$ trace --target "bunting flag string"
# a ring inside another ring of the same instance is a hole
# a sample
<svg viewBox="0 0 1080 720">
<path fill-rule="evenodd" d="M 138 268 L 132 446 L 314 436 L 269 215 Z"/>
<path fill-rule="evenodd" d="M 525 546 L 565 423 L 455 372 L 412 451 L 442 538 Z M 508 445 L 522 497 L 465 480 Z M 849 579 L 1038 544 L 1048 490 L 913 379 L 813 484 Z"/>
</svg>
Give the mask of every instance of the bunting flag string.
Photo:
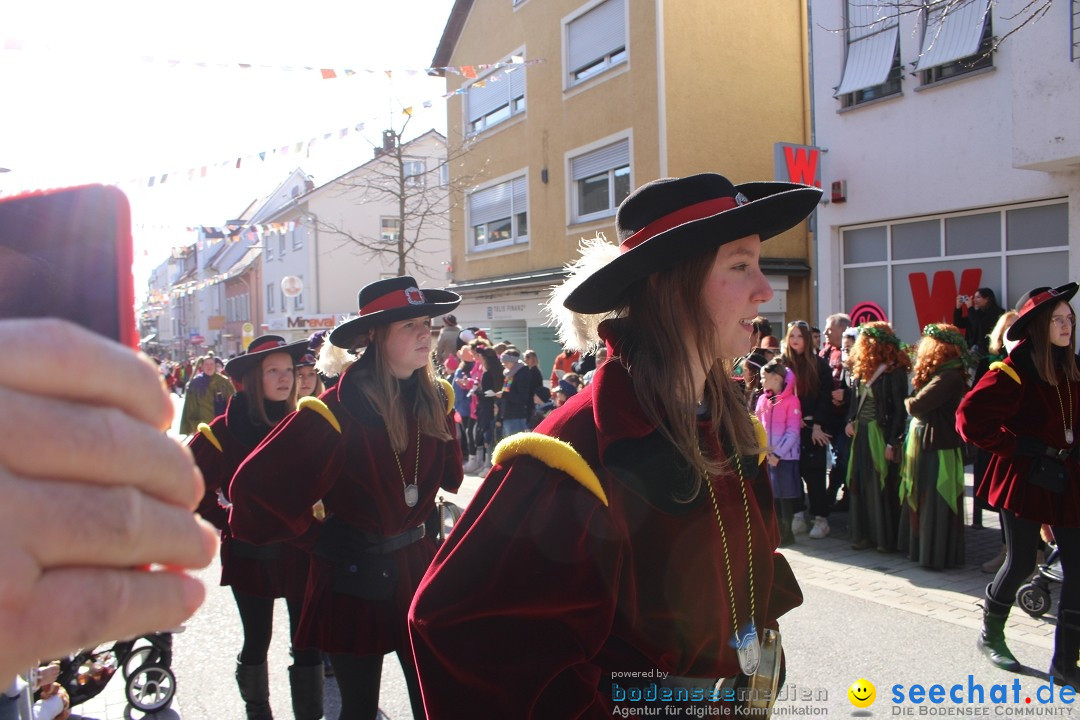
<svg viewBox="0 0 1080 720">
<path fill-rule="evenodd" d="M 182 60 L 171 58 L 163 58 L 151 55 L 143 55 L 138 58 L 142 63 L 178 67 L 188 67 L 288 72 L 305 72 L 316 74 L 323 80 L 341 79 L 361 75 L 376 75 L 383 74 L 392 79 L 394 72 L 412 77 L 419 75 L 429 75 L 442 71 L 474 79 L 480 73 L 513 65 L 529 65 L 544 61 L 542 60 L 525 60 L 523 56 L 516 55 L 504 62 L 458 66 L 436 66 L 418 69 L 357 68 L 346 66 L 328 68 L 311 65 L 284 65 L 235 62 L 211 62 Z M 26 45 L 21 38 L 6 37 L 0 36 L 0 51 L 28 51 L 33 49 L 52 53 L 58 50 L 48 43 L 36 47 Z"/>
</svg>

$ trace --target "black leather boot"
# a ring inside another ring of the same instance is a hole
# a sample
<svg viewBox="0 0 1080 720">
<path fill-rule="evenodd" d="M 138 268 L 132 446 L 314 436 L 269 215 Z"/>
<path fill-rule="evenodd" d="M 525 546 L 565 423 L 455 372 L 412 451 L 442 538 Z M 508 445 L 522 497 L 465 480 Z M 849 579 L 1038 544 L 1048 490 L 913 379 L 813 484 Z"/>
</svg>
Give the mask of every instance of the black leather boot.
<svg viewBox="0 0 1080 720">
<path fill-rule="evenodd" d="M 785 547 L 795 544 L 796 540 L 792 528 L 792 523 L 794 516 L 793 501 L 789 499 L 781 499 L 776 501 L 778 508 L 778 515 L 780 534 L 780 547 Z"/>
<path fill-rule="evenodd" d="M 1004 670 L 1018 672 L 1022 667 L 1005 644 L 1004 627 L 1012 604 L 999 603 L 990 597 L 990 586 L 988 585 L 985 592 L 983 622 L 983 626 L 977 644 L 994 665 Z"/>
<path fill-rule="evenodd" d="M 1065 610 L 1061 612 L 1055 634 L 1055 649 L 1050 670 L 1054 685 L 1070 685 L 1076 690 L 1080 690 L 1080 672 L 1077 667 L 1077 660 L 1080 653 L 1080 612 Z"/>
<path fill-rule="evenodd" d="M 295 720 L 320 720 L 324 715 L 323 699 L 324 681 L 324 669 L 322 663 L 314 666 L 289 666 L 289 672 L 290 686 L 293 711 Z"/>
<path fill-rule="evenodd" d="M 241 697 L 244 701 L 248 720 L 274 720 L 269 702 L 268 671 L 267 664 L 253 665 L 241 664 L 238 659 L 236 669 L 236 678 Z"/>
</svg>

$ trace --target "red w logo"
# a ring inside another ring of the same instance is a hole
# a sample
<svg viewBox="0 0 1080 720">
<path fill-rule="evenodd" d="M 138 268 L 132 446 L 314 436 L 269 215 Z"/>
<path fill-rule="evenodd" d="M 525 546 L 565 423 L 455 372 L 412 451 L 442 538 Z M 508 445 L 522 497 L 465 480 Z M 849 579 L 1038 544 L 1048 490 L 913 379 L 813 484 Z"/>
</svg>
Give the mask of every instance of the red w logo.
<svg viewBox="0 0 1080 720">
<path fill-rule="evenodd" d="M 951 323 L 958 294 L 973 295 L 979 287 L 981 279 L 981 268 L 970 268 L 962 270 L 959 291 L 953 271 L 943 270 L 934 273 L 932 288 L 928 285 L 926 272 L 909 273 L 909 282 L 920 331 L 929 323 Z"/>
</svg>

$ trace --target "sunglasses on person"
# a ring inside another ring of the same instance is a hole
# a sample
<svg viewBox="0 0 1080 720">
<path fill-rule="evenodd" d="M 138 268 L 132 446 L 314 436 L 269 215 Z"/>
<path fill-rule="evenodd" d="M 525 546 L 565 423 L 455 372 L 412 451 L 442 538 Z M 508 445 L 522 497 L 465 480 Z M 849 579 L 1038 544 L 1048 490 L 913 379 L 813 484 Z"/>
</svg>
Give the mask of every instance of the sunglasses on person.
<svg viewBox="0 0 1080 720">
<path fill-rule="evenodd" d="M 787 328 L 790 329 L 797 326 L 810 331 L 810 326 L 808 322 L 800 320 L 797 321 L 792 321 L 788 323 Z"/>
</svg>

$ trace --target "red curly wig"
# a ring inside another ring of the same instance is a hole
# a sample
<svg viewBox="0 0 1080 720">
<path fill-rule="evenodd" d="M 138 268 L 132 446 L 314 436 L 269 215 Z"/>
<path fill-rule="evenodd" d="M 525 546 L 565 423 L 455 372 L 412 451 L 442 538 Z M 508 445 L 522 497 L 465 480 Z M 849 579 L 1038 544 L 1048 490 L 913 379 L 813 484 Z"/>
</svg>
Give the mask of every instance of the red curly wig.
<svg viewBox="0 0 1080 720">
<path fill-rule="evenodd" d="M 962 348 L 955 344 L 924 334 L 919 343 L 912 377 L 913 386 L 917 390 L 925 386 L 943 364 L 964 357 L 966 353 L 966 348 Z M 952 325 L 943 323 L 933 325 L 941 330 L 956 333 L 956 337 L 962 341 L 963 337 L 958 328 Z M 966 364 L 961 363 L 960 367 L 966 384 L 968 378 L 968 370 Z"/>
<path fill-rule="evenodd" d="M 911 360 L 900 344 L 888 322 L 876 321 L 860 325 L 860 333 L 850 353 L 849 362 L 854 378 L 868 382 L 878 367 L 884 363 L 888 372 L 901 369 L 908 373 L 911 368 Z"/>
</svg>

